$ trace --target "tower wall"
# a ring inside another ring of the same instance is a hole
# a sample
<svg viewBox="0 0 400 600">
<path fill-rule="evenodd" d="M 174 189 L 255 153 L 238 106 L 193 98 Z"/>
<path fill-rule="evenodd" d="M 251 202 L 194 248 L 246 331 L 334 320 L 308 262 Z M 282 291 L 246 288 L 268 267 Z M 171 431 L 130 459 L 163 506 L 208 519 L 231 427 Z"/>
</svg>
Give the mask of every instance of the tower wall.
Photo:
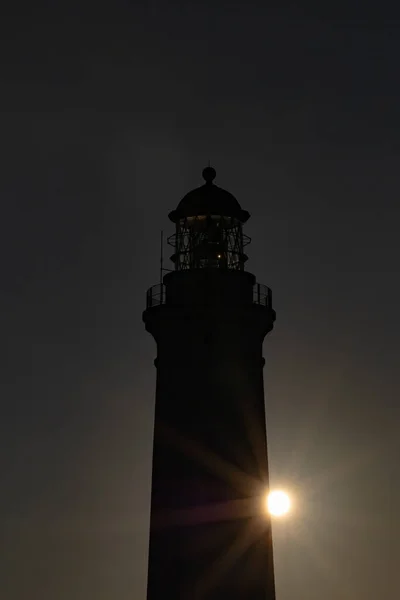
<svg viewBox="0 0 400 600">
<path fill-rule="evenodd" d="M 268 469 L 264 402 L 262 345 L 265 335 L 272 329 L 275 314 L 272 308 L 253 304 L 254 275 L 241 271 L 194 270 L 167 274 L 164 280 L 166 290 L 165 303 L 148 309 L 144 314 L 145 326 L 157 341 L 157 379 L 155 415 L 148 587 L 148 600 L 180 599 L 275 600 L 274 588 L 271 526 L 265 503 L 268 486 Z"/>
</svg>

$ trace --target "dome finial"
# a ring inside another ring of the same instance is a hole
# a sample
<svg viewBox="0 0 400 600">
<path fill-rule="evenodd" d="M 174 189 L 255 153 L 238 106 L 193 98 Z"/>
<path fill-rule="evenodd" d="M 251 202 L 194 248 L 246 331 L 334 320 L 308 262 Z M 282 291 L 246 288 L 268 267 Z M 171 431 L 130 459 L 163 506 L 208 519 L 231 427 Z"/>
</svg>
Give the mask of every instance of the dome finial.
<svg viewBox="0 0 400 600">
<path fill-rule="evenodd" d="M 204 169 L 202 173 L 203 177 L 207 184 L 212 184 L 212 183 L 216 176 L 216 172 L 214 168 L 210 166 L 210 161 L 208 161 L 208 166 Z"/>
</svg>

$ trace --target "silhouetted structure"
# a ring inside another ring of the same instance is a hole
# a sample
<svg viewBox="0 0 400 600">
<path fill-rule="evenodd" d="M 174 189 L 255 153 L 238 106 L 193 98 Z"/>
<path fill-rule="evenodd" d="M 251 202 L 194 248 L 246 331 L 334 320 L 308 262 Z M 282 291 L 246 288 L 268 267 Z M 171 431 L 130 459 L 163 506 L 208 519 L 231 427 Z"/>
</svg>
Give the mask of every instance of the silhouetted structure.
<svg viewBox="0 0 400 600">
<path fill-rule="evenodd" d="M 143 316 L 146 328 L 157 341 L 157 374 L 148 583 L 148 600 L 275 600 L 270 516 L 266 512 L 266 496 L 268 489 L 268 471 L 264 401 L 262 344 L 266 334 L 272 330 L 275 317 L 270 289 L 257 283 L 254 276 L 243 269 L 247 260 L 244 249 L 250 240 L 241 229 L 250 216 L 230 193 L 214 185 L 215 171 L 210 166 L 202 171 L 206 184 L 188 193 L 169 216 L 176 229 L 168 241 L 174 248 L 172 259 L 175 269 L 164 276 L 163 283 L 147 291 L 147 307 Z"/>
</svg>

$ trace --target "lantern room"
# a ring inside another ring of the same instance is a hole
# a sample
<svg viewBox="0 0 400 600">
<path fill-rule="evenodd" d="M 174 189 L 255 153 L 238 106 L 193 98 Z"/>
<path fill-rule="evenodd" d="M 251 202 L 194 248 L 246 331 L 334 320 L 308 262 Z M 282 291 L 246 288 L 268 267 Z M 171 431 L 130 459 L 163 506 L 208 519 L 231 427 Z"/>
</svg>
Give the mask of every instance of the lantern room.
<svg viewBox="0 0 400 600">
<path fill-rule="evenodd" d="M 247 259 L 244 249 L 250 242 L 250 238 L 243 233 L 243 225 L 250 217 L 249 213 L 242 209 L 235 197 L 227 191 L 217 186 L 213 182 L 217 172 L 209 166 L 203 170 L 204 185 L 189 192 L 181 201 L 176 209 L 169 214 L 169 218 L 175 225 L 175 234 L 168 238 L 168 242 L 174 249 L 174 253 L 171 257 L 176 270 L 203 269 L 219 269 L 242 270 Z"/>
</svg>

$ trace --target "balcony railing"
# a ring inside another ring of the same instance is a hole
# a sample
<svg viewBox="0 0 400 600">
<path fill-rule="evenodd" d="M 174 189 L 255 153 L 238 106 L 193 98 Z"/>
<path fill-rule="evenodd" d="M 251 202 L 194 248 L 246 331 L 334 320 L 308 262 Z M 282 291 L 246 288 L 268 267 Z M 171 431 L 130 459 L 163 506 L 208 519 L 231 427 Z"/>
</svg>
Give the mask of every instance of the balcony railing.
<svg viewBox="0 0 400 600">
<path fill-rule="evenodd" d="M 256 283 L 253 288 L 253 303 L 257 304 L 261 306 L 265 306 L 267 308 L 272 309 L 272 290 L 264 284 Z"/>
<path fill-rule="evenodd" d="M 267 308 L 272 310 L 272 290 L 268 287 L 257 282 L 253 287 L 253 303 Z M 166 289 L 164 284 L 157 284 L 148 289 L 146 299 L 146 307 L 151 308 L 165 304 L 166 300 Z"/>
<path fill-rule="evenodd" d="M 166 300 L 166 290 L 164 284 L 157 284 L 148 289 L 146 297 L 146 308 L 150 308 L 164 304 Z"/>
</svg>

